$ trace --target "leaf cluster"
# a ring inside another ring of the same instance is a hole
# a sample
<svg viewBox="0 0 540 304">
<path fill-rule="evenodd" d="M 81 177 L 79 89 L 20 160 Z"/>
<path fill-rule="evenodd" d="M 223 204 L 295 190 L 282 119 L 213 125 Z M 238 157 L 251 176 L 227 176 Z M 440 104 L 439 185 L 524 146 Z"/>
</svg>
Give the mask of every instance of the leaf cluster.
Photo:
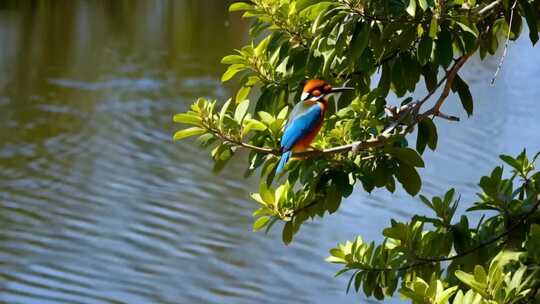
<svg viewBox="0 0 540 304">
<path fill-rule="evenodd" d="M 538 1 L 520 1 L 514 10 L 507 1 L 436 1 L 432 0 L 386 1 L 343 0 L 333 1 L 297 0 L 255 0 L 231 4 L 231 11 L 242 11 L 244 17 L 253 20 L 250 34 L 254 41 L 222 59 L 228 67 L 221 80 L 239 79 L 239 88 L 235 96 L 218 109 L 217 102 L 199 98 L 189 112 L 176 115 L 174 121 L 195 126 L 175 133 L 174 140 L 197 135 L 202 146 L 211 146 L 216 171 L 220 171 L 233 156 L 238 148 L 251 149 L 246 177 L 259 170 L 263 187 L 274 190 L 274 170 L 278 160 L 279 140 L 290 109 L 299 98 L 300 87 L 307 78 L 323 78 L 336 85 L 346 84 L 355 88 L 354 92 L 341 95 L 339 99 L 331 100 L 324 127 L 312 146 L 321 150 L 384 138 L 382 143 L 361 151 L 319 155 L 291 162 L 287 168 L 288 176 L 284 184 L 287 189 L 286 203 L 274 212 L 265 211 L 264 215 L 290 222 L 285 227 L 293 226 L 295 232 L 306 219 L 336 211 L 343 197 L 347 197 L 357 183 L 369 192 L 382 187 L 395 192 L 397 180 L 411 196 L 417 194 L 421 187 L 421 178 L 416 169 L 424 165 L 420 156 L 427 147 L 435 151 L 438 139 L 437 128 L 431 117 L 418 115 L 418 109 L 445 80 L 450 81 L 449 73 L 440 78 L 440 73 L 448 69 L 457 56 L 469 56 L 478 50 L 482 56 L 496 52 L 502 32 L 516 40 L 521 30 L 521 16 L 525 17 L 531 31 L 531 42 L 536 43 Z M 423 78 L 429 93 L 414 111 L 389 114 L 388 98 L 390 91 L 402 99 L 401 106 L 413 104 L 413 93 Z M 448 87 L 459 96 L 465 110 L 470 115 L 473 111 L 472 95 L 467 84 L 456 72 Z M 418 133 L 415 149 L 410 148 L 405 135 L 413 131 L 416 125 Z M 258 90 L 257 99 L 251 100 L 254 89 Z M 258 228 L 269 221 L 258 220 Z M 509 25 L 510 14 L 514 14 L 513 23 Z M 394 131 L 389 135 L 388 126 Z"/>
<path fill-rule="evenodd" d="M 417 170 L 425 166 L 422 156 L 426 149 L 436 150 L 439 137 L 435 118 L 458 119 L 441 113 L 441 106 L 450 93 L 458 95 L 466 115 L 472 115 L 474 108 L 473 96 L 467 83 L 459 74 L 459 70 L 472 55 L 479 54 L 481 59 L 496 52 L 506 39 L 516 40 L 527 23 L 530 40 L 533 45 L 538 41 L 540 0 L 386 0 L 378 1 L 356 0 L 252 0 L 232 3 L 230 10 L 252 21 L 249 43 L 221 60 L 227 67 L 221 81 L 237 80 L 238 90 L 224 103 L 204 98 L 197 100 L 188 111 L 174 116 L 174 121 L 190 126 L 175 133 L 174 140 L 197 136 L 200 146 L 211 149 L 215 172 L 221 171 L 241 148 L 249 151 L 244 177 L 257 173 L 260 177 L 259 192 L 250 195 L 260 206 L 254 213 L 254 230 L 268 230 L 277 222 L 283 222 L 282 239 L 288 245 L 305 221 L 334 213 L 357 186 L 369 192 L 383 187 L 393 193 L 400 184 L 413 197 L 421 191 L 422 179 Z M 523 220 L 523 215 L 535 208 L 539 174 L 533 174 L 533 164 L 523 152 L 516 158 L 501 156 L 514 171 L 511 177 L 503 179 L 503 168 L 499 167 L 480 181 L 481 194 L 469 211 L 490 210 L 497 214 L 472 227 L 466 214 L 456 220 L 457 200 L 453 189 L 440 197 L 428 198 L 420 196 L 421 201 L 434 211 L 435 216 L 417 216 L 405 223 L 394 221 L 383 233 L 385 237 L 383 244 L 365 243 L 359 238 L 333 249 L 331 261 L 344 264 L 344 271 L 355 271 L 350 285 L 378 298 L 393 295 L 401 281 L 400 294 L 419 303 L 500 303 L 490 284 L 488 298 L 462 279 L 478 265 L 488 274 L 493 267 L 490 263 L 504 246 L 521 253 L 530 261 L 537 261 L 540 255 L 528 248 L 539 246 L 540 227 Z M 285 168 L 286 176 L 276 176 L 275 171 L 280 155 L 280 139 L 291 109 L 300 98 L 302 84 L 310 78 L 323 78 L 333 85 L 355 87 L 354 91 L 331 97 L 328 103 L 324 126 L 313 143 L 314 150 L 296 154 Z M 531 296 L 526 287 L 518 288 L 502 279 L 497 281 L 504 294 Z M 423 82 L 428 94 L 415 100 L 414 93 Z M 425 110 L 426 103 L 441 92 L 434 106 Z M 407 135 L 417 131 L 416 143 L 410 144 Z M 533 273 L 528 265 L 521 281 Z M 505 278 L 510 273 L 503 266 L 500 276 Z M 398 98 L 400 105 L 391 105 L 389 101 Z M 524 226 L 518 229 L 511 224 L 517 221 Z"/>
<path fill-rule="evenodd" d="M 356 291 L 362 290 L 367 295 L 382 299 L 393 295 L 400 284 L 399 293 L 414 303 L 531 303 L 537 295 L 536 289 L 540 282 L 537 274 L 539 231 L 538 219 L 540 202 L 540 173 L 534 171 L 533 161 L 529 161 L 524 151 L 515 158 L 505 155 L 500 156 L 513 170 L 509 178 L 503 178 L 503 167 L 496 167 L 489 176 L 482 177 L 479 185 L 482 190 L 478 195 L 478 199 L 467 212 L 497 210 L 493 216 L 483 218 L 473 227 L 466 213 L 458 219 L 454 219 L 459 199 L 455 199 L 455 192 L 452 188 L 441 197 L 435 196 L 431 200 L 420 195 L 422 201 L 436 216 L 415 216 L 408 222 L 399 222 L 392 220 L 391 225 L 383 231 L 384 239 L 380 245 L 364 242 L 360 237 L 331 249 L 327 261 L 344 265 L 337 275 L 353 271 L 350 283 Z M 520 177 L 520 184 L 514 181 Z"/>
</svg>

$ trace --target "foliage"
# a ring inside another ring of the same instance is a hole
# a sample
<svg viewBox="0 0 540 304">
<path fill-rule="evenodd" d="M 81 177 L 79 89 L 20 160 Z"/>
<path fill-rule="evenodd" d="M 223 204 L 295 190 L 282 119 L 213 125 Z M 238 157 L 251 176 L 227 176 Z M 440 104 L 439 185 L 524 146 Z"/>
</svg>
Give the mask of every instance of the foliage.
<svg viewBox="0 0 540 304">
<path fill-rule="evenodd" d="M 459 76 L 459 71 L 471 56 L 477 53 L 482 59 L 495 53 L 505 40 L 519 38 L 525 21 L 529 28 L 529 38 L 534 46 L 538 39 L 540 0 L 388 0 L 378 1 L 356 0 L 321 1 L 313 0 L 255 0 L 231 4 L 230 11 L 242 11 L 244 17 L 253 20 L 250 32 L 253 42 L 221 60 L 228 66 L 221 81 L 238 80 L 239 90 L 220 107 L 216 101 L 200 98 L 188 112 L 175 115 L 174 121 L 192 126 L 175 133 L 174 140 L 195 136 L 203 147 L 211 147 L 215 172 L 220 171 L 240 148 L 248 150 L 248 167 L 244 175 L 261 174 L 259 192 L 250 196 L 261 205 L 254 213 L 254 230 L 269 229 L 278 221 L 283 221 L 283 242 L 289 243 L 305 221 L 336 212 L 343 198 L 351 194 L 355 185 L 361 185 L 366 192 L 382 187 L 394 193 L 397 181 L 411 195 L 419 194 L 422 182 L 416 168 L 425 166 L 422 155 L 426 148 L 436 150 L 438 138 L 435 118 L 457 121 L 457 117 L 441 113 L 441 107 L 451 92 L 457 94 L 467 115 L 472 115 L 474 108 L 473 98 L 466 81 Z M 345 264 L 343 271 L 354 271 L 351 282 L 356 289 L 380 299 L 392 295 L 401 283 L 400 293 L 415 303 L 506 303 L 531 295 L 533 268 L 527 263 L 540 257 L 538 253 L 529 249 L 537 246 L 540 226 L 530 225 L 530 210 L 536 211 L 538 173 L 531 176 L 533 165 L 523 153 L 515 159 L 505 155 L 501 158 L 516 171 L 510 179 L 504 179 L 501 166 L 479 182 L 483 193 L 470 210 L 492 210 L 498 213 L 471 229 L 467 215 L 454 221 L 457 205 L 454 190 L 430 200 L 422 196 L 421 200 L 435 212 L 436 217 L 416 216 L 408 223 L 393 222 L 383 233 L 386 238 L 382 245 L 364 243 L 361 238 L 338 246 L 331 251 L 330 261 Z M 300 97 L 301 87 L 307 78 L 323 78 L 335 85 L 353 86 L 355 90 L 330 101 L 324 126 L 313 145 L 317 150 L 296 153 L 286 168 L 286 176 L 275 176 L 275 168 L 279 159 L 279 140 L 291 108 Z M 417 85 L 423 82 L 428 91 L 425 97 L 414 99 Z M 417 139 L 414 145 L 409 144 L 406 136 L 417 129 Z M 523 178 L 525 182 L 514 190 L 513 185 L 515 177 Z M 401 105 L 391 106 L 389 101 L 398 97 Z M 513 228 L 512 221 L 522 224 L 519 229 Z M 510 251 L 498 256 L 503 247 Z"/>
<path fill-rule="evenodd" d="M 460 302 L 461 296 L 476 298 L 479 303 L 530 303 L 519 300 L 527 298 L 532 289 L 540 284 L 536 271 L 538 260 L 538 237 L 539 225 L 534 224 L 538 219 L 537 209 L 540 205 L 540 172 L 533 172 L 534 168 L 523 151 L 516 159 L 506 155 L 500 157 L 514 169 L 510 178 L 503 178 L 503 166 L 496 167 L 489 176 L 481 177 L 478 199 L 467 212 L 496 210 L 493 216 L 483 217 L 477 225 L 471 227 L 468 215 L 453 219 L 458 205 L 453 188 L 440 197 L 427 198 L 420 196 L 422 202 L 432 210 L 435 216 L 415 216 L 407 223 L 392 221 L 391 226 L 383 230 L 384 239 L 382 244 L 366 243 L 359 237 L 354 241 L 341 244 L 331 250 L 327 261 L 344 265 L 337 275 L 352 271 L 351 283 L 357 291 L 362 287 L 365 294 L 381 299 L 394 293 L 401 279 L 402 286 L 399 293 L 417 303 L 445 303 L 460 288 L 473 289 L 464 295 L 456 295 L 452 303 L 472 303 L 468 301 Z M 520 178 L 522 182 L 515 185 L 516 178 Z M 433 229 L 424 229 L 429 225 Z"/>
</svg>

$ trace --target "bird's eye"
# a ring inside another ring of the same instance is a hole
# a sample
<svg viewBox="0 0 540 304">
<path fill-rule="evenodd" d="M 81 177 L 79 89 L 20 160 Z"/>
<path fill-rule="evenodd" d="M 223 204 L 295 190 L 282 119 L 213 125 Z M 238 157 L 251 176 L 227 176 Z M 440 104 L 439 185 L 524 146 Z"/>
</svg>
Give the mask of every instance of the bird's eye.
<svg viewBox="0 0 540 304">
<path fill-rule="evenodd" d="M 310 94 L 316 97 L 320 96 L 321 94 L 322 93 L 318 90 L 315 90 Z"/>
</svg>

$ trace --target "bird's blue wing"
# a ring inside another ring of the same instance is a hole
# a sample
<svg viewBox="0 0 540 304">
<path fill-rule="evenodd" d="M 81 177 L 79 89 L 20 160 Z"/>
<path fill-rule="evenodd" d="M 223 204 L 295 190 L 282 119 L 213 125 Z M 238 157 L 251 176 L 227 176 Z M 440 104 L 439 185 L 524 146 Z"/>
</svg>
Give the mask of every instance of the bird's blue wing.
<svg viewBox="0 0 540 304">
<path fill-rule="evenodd" d="M 315 105 L 315 103 L 303 101 L 301 101 L 297 103 L 292 110 L 289 116 L 289 124 L 293 119 L 309 110 L 311 107 Z"/>
<path fill-rule="evenodd" d="M 298 110 L 300 114 L 294 113 L 297 108 L 296 106 L 291 114 L 291 118 L 289 122 L 286 126 L 281 141 L 281 146 L 284 151 L 290 150 L 294 145 L 298 141 L 307 134 L 316 128 L 317 124 L 321 120 L 322 108 L 317 102 L 316 104 L 310 105 L 305 111 L 301 112 Z M 297 114 L 293 118 L 293 114 Z M 305 104 L 300 106 L 305 107 Z"/>
</svg>

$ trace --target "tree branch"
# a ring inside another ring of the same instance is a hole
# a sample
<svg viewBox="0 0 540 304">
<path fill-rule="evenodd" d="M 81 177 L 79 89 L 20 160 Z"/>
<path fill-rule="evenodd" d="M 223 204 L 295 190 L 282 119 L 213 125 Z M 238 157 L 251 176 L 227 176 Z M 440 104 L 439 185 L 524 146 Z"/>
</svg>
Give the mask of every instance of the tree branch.
<svg viewBox="0 0 540 304">
<path fill-rule="evenodd" d="M 453 81 L 457 75 L 458 72 L 467 60 L 469 59 L 473 52 L 471 52 L 460 57 L 446 74 L 446 82 L 443 91 L 433 107 L 422 114 L 421 116 L 427 116 L 431 115 L 436 116 L 440 116 L 440 109 L 448 96 L 452 86 Z M 421 102 L 424 103 L 428 99 L 425 99 Z"/>
<path fill-rule="evenodd" d="M 421 121 L 422 119 L 431 115 L 436 116 L 450 120 L 455 121 L 459 120 L 459 118 L 440 113 L 440 108 L 443 104 L 448 96 L 452 86 L 453 81 L 464 64 L 470 57 L 472 53 L 461 56 L 446 74 L 428 94 L 420 100 L 413 103 L 409 104 L 409 111 L 413 110 L 417 113 L 423 104 L 432 97 L 437 90 L 444 84 L 444 88 L 442 92 L 434 106 L 421 114 L 417 114 L 413 122 L 408 125 L 404 132 L 397 134 L 390 134 L 394 128 L 386 129 L 382 134 L 377 137 L 348 144 L 320 150 L 310 150 L 294 153 L 293 156 L 302 157 L 328 155 L 353 151 L 354 153 L 371 148 L 383 146 L 397 136 L 404 135 L 413 131 L 415 125 Z M 266 147 L 259 147 L 243 142 L 239 139 L 235 138 L 223 133 L 218 129 L 206 127 L 209 131 L 224 141 L 232 144 L 241 147 L 261 153 L 266 154 L 280 155 L 282 153 L 279 150 Z"/>
<path fill-rule="evenodd" d="M 461 258 L 479 250 L 496 242 L 507 236 L 520 226 L 526 223 L 527 220 L 537 211 L 540 206 L 540 200 L 538 200 L 532 208 L 532 209 L 525 214 L 516 222 L 505 231 L 499 235 L 493 238 L 474 247 L 457 254 L 451 256 L 443 257 L 415 257 L 419 261 L 396 268 L 367 268 L 364 270 L 375 271 L 402 271 L 418 267 L 429 264 L 455 260 Z"/>
<path fill-rule="evenodd" d="M 260 147 L 246 143 L 238 139 L 224 133 L 220 130 L 215 128 L 207 127 L 206 129 L 213 134 L 218 137 L 225 142 L 228 143 L 251 150 L 261 153 L 266 154 L 270 154 L 279 155 L 280 151 L 270 148 L 264 147 Z"/>
</svg>

